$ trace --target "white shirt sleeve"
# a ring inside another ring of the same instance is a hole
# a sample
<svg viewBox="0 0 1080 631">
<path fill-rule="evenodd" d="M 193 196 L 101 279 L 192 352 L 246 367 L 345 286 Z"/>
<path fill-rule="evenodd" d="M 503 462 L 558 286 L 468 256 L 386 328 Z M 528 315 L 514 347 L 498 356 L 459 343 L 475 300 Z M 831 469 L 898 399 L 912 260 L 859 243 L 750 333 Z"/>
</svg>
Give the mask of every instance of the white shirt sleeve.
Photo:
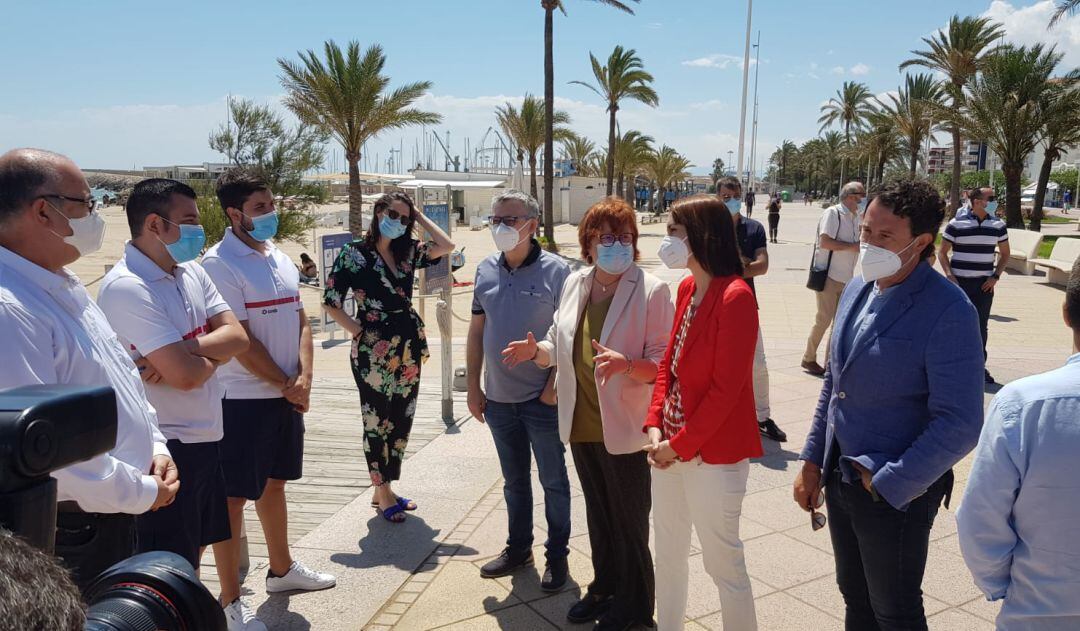
<svg viewBox="0 0 1080 631">
<path fill-rule="evenodd" d="M 58 482 L 58 489 L 63 497 L 75 498 L 83 510 L 94 512 L 142 514 L 151 507 L 157 495 L 157 484 L 152 477 L 106 453 L 51 473 Z M 53 338 L 42 318 L 35 318 L 16 305 L 0 304 L 0 330 L 4 330 L 4 343 L 0 345 L 0 389 L 31 385 L 56 384 L 59 380 L 53 362 Z"/>
<path fill-rule="evenodd" d="M 819 233 L 837 239 L 840 226 L 840 215 L 835 209 L 831 208 L 826 210 L 822 218 Z"/>
<path fill-rule="evenodd" d="M 202 265 L 219 294 L 223 298 L 239 320 L 249 320 L 242 285 L 234 272 L 218 257 L 203 258 Z"/>
<path fill-rule="evenodd" d="M 197 264 L 193 264 L 192 268 L 196 274 L 202 286 L 205 300 L 207 316 L 209 318 L 224 312 L 231 310 L 230 304 L 226 301 L 217 288 L 215 283 L 203 267 Z"/>
<path fill-rule="evenodd" d="M 156 302 L 148 288 L 136 278 L 127 276 L 114 279 L 100 290 L 97 302 L 113 329 L 133 346 L 144 357 L 165 346 L 182 341 L 184 332 L 178 331 L 171 321 L 164 307 Z"/>
</svg>

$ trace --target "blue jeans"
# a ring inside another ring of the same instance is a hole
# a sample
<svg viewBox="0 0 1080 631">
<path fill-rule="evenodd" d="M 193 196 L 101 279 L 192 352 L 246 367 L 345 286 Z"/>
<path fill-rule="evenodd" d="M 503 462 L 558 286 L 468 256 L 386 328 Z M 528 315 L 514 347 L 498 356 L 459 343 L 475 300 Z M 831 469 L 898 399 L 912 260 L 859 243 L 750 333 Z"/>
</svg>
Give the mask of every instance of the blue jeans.
<svg viewBox="0 0 1080 631">
<path fill-rule="evenodd" d="M 504 496 L 507 506 L 509 526 L 508 547 L 515 552 L 522 552 L 531 548 L 533 541 L 533 509 L 530 448 L 536 459 L 540 482 L 544 490 L 545 511 L 548 528 L 548 538 L 545 544 L 548 560 L 564 558 L 568 555 L 568 542 L 570 535 L 570 489 L 565 460 L 565 448 L 559 437 L 557 408 L 543 404 L 537 398 L 526 402 L 509 404 L 488 400 L 484 414 L 495 443 L 504 479 Z"/>
</svg>

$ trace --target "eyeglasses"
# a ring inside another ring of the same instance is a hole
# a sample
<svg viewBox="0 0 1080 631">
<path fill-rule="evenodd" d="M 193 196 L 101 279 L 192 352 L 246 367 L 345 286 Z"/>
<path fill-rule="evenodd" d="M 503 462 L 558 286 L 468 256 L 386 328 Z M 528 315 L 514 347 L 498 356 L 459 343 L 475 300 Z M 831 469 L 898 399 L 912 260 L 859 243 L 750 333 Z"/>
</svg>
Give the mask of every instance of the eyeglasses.
<svg viewBox="0 0 1080 631">
<path fill-rule="evenodd" d="M 44 194 L 39 196 L 41 198 L 54 198 L 80 204 L 86 207 L 88 212 L 93 212 L 96 202 L 92 196 L 87 198 L 79 198 L 71 197 L 59 194 Z"/>
<path fill-rule="evenodd" d="M 621 234 L 601 234 L 599 237 L 600 245 L 607 247 L 612 247 L 617 240 L 622 246 L 629 246 L 633 244 L 633 234 L 629 233 L 623 233 Z"/>
<path fill-rule="evenodd" d="M 986 198 L 987 203 L 988 202 L 991 202 L 996 201 L 996 197 L 994 196 L 990 196 Z"/>
<path fill-rule="evenodd" d="M 516 226 L 519 221 L 527 221 L 531 217 L 523 216 L 496 216 L 492 215 L 488 217 L 489 223 L 494 226 L 502 224 L 512 228 Z"/>
<path fill-rule="evenodd" d="M 395 210 L 391 208 L 384 211 L 385 213 L 391 220 L 398 221 L 402 224 L 407 225 L 410 218 L 411 218 L 411 214 L 406 215 Z"/>
<path fill-rule="evenodd" d="M 826 515 L 813 509 L 811 513 L 811 524 L 813 531 L 817 531 L 825 527 L 827 520 Z M 824 504 L 824 492 L 820 490 L 812 507 L 814 509 L 819 508 Z"/>
</svg>

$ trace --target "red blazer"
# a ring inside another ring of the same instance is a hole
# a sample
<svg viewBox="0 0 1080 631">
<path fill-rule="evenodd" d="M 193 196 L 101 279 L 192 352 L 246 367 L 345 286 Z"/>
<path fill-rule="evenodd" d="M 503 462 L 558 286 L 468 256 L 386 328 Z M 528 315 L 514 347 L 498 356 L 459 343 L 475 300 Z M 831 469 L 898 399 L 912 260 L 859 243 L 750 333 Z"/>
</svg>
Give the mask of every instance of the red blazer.
<svg viewBox="0 0 1080 631">
<path fill-rule="evenodd" d="M 758 332 L 757 307 L 753 293 L 745 281 L 735 276 L 714 277 L 695 315 L 684 342 L 679 367 L 679 376 L 685 425 L 669 442 L 682 460 L 689 461 L 699 454 L 704 462 L 712 464 L 732 464 L 748 458 L 761 456 L 763 452 L 757 422 L 752 380 L 753 363 Z M 651 404 L 645 426 L 662 428 L 662 408 L 672 379 L 670 366 L 676 333 L 697 289 L 693 277 L 688 277 L 680 284 L 676 305 L 676 314 L 668 346 L 658 370 Z"/>
</svg>

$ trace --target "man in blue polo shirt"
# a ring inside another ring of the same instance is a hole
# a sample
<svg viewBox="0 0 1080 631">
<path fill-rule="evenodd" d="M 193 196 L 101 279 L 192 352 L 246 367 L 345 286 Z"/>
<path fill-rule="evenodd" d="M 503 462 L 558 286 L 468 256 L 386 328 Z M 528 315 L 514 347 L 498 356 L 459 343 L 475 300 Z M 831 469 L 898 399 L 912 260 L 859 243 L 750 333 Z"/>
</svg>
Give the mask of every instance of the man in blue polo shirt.
<svg viewBox="0 0 1080 631">
<path fill-rule="evenodd" d="M 548 535 L 546 544 L 547 567 L 540 587 L 546 591 L 558 591 L 568 579 L 567 555 L 570 530 L 570 489 L 558 424 L 551 369 L 541 369 L 529 361 L 511 370 L 502 361 L 501 351 L 512 341 L 523 339 L 532 331 L 547 331 L 553 322 L 569 267 L 560 257 L 542 250 L 538 242 L 531 238 L 538 226 L 539 206 L 534 198 L 519 191 L 510 190 L 493 199 L 491 223 L 495 244 L 500 253 L 487 257 L 478 264 L 467 347 L 468 405 L 472 415 L 490 427 L 502 468 L 509 525 L 507 546 L 499 557 L 480 568 L 484 578 L 502 577 L 521 567 L 532 565 L 533 511 L 530 450 L 535 455 L 541 484 L 544 490 Z M 486 364 L 484 384 L 481 388 L 481 369 Z"/>
</svg>

